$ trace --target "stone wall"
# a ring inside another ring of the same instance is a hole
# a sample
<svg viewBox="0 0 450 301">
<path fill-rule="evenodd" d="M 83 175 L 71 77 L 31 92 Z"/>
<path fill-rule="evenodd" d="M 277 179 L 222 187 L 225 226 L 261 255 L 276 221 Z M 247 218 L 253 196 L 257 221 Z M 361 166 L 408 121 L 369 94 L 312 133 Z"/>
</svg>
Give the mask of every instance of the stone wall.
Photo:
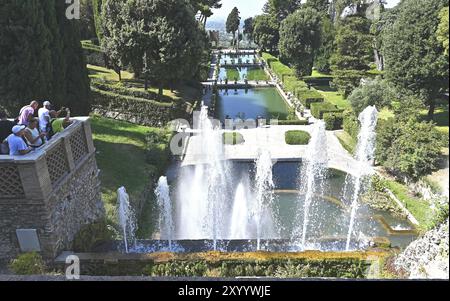
<svg viewBox="0 0 450 301">
<path fill-rule="evenodd" d="M 69 249 L 76 234 L 84 225 L 92 223 L 104 216 L 104 210 L 101 198 L 100 184 L 89 122 L 87 119 L 80 119 L 40 150 L 23 157 L 0 156 L 0 259 L 14 258 L 21 251 L 16 231 L 18 229 L 36 229 L 42 255 L 47 258 L 54 258 L 62 250 Z"/>
</svg>

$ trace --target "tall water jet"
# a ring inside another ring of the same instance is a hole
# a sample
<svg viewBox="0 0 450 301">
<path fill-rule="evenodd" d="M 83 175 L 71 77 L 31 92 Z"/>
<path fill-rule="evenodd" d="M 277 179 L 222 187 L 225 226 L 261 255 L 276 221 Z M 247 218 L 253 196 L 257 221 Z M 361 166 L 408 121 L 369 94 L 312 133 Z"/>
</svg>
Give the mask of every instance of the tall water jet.
<svg viewBox="0 0 450 301">
<path fill-rule="evenodd" d="M 249 194 L 246 189 L 246 186 L 241 182 L 237 187 L 234 199 L 233 209 L 232 210 L 230 228 L 229 235 L 229 239 L 248 239 L 250 235 L 248 228 L 249 220 Z"/>
<path fill-rule="evenodd" d="M 352 200 L 351 205 L 350 221 L 346 244 L 346 251 L 350 251 L 350 244 L 354 226 L 357 211 L 359 206 L 358 201 L 360 193 L 364 190 L 363 183 L 363 177 L 370 173 L 375 153 L 376 129 L 378 118 L 378 112 L 375 106 L 368 106 L 359 116 L 361 127 L 358 137 L 358 141 L 356 149 L 355 158 L 358 162 L 357 171 L 354 179 L 353 192 L 351 199 Z M 351 175 L 348 175 L 346 182 L 351 183 Z M 364 185 L 369 185 L 368 180 Z"/>
<path fill-rule="evenodd" d="M 155 194 L 157 198 L 157 203 L 159 208 L 160 216 L 159 220 L 161 237 L 168 240 L 169 244 L 169 250 L 172 250 L 172 246 L 174 227 L 172 216 L 172 206 L 170 196 L 170 189 L 167 181 L 167 177 L 160 177 L 157 188 L 155 190 Z"/>
<path fill-rule="evenodd" d="M 129 242 L 135 243 L 135 229 L 136 231 L 135 215 L 131 207 L 129 200 L 129 196 L 125 188 L 122 187 L 117 190 L 118 205 L 118 209 L 119 225 L 121 226 L 122 230 L 125 248 L 126 253 L 130 252 L 129 251 Z"/>
<path fill-rule="evenodd" d="M 226 211 L 224 207 L 227 205 L 227 195 L 230 176 L 229 167 L 227 163 L 224 159 L 222 135 L 219 127 L 208 117 L 208 107 L 202 106 L 200 113 L 196 113 L 195 117 L 198 122 L 198 136 L 192 138 L 190 143 L 200 163 L 195 166 L 193 170 L 186 170 L 181 176 L 180 181 L 181 185 L 178 191 L 177 204 L 180 208 L 179 214 L 177 218 L 177 237 L 183 239 L 210 239 L 214 241 L 214 249 L 217 250 L 217 240 L 222 238 L 226 227 L 223 215 Z"/>
<path fill-rule="evenodd" d="M 255 200 L 253 205 L 252 212 L 256 227 L 257 251 L 261 250 L 261 240 L 263 232 L 263 225 L 268 231 L 272 230 L 269 227 L 273 226 L 272 203 L 274 199 L 274 188 L 275 186 L 273 180 L 273 164 L 269 150 L 260 150 L 258 158 L 256 162 L 255 191 Z"/>
<path fill-rule="evenodd" d="M 310 222 L 310 211 L 315 195 L 323 195 L 323 186 L 328 164 L 327 139 L 325 122 L 319 120 L 314 123 L 310 141 L 306 153 L 304 166 L 302 167 L 301 176 L 300 191 L 305 192 L 305 198 L 303 206 L 303 221 L 301 224 L 301 229 L 297 229 L 297 235 L 301 234 L 301 242 L 300 246 L 304 251 L 306 247 L 306 239 L 308 232 L 308 226 Z M 299 216 L 297 216 L 297 220 L 299 220 Z"/>
</svg>

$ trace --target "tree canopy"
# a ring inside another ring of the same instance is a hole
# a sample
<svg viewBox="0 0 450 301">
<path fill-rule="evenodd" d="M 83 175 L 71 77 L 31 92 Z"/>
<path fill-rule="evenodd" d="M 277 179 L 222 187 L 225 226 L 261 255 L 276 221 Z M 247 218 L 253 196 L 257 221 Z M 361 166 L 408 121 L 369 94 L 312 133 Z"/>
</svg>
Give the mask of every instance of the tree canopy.
<svg viewBox="0 0 450 301">
<path fill-rule="evenodd" d="M 449 54 L 449 7 L 447 6 L 441 10 L 440 15 L 439 13 L 440 22 L 438 27 L 437 34 L 438 41 L 442 43 L 444 48 L 447 55 Z"/>
<path fill-rule="evenodd" d="M 449 64 L 442 42 L 439 42 L 436 34 L 439 24 L 439 15 L 442 9 L 448 5 L 448 0 L 404 0 L 400 7 L 395 21 L 388 31 L 385 32 L 383 39 L 383 53 L 385 58 L 386 72 L 387 78 L 400 89 L 410 90 L 421 99 L 429 108 L 429 119 L 433 118 L 437 98 L 448 88 L 449 72 L 448 74 Z"/>
<path fill-rule="evenodd" d="M 315 56 L 316 53 L 321 44 L 321 15 L 317 10 L 307 7 L 298 10 L 289 16 L 281 23 L 279 47 L 281 58 L 291 64 L 294 68 L 298 77 L 307 76 L 311 75 Z"/>
<path fill-rule="evenodd" d="M 239 37 L 236 36 L 236 33 L 239 29 L 241 17 L 240 18 L 240 13 L 237 7 L 234 7 L 230 13 L 227 19 L 226 24 L 226 29 L 227 33 L 233 33 L 233 43 L 235 43 L 236 39 L 239 40 Z M 237 40 L 236 44 L 238 47 L 239 42 Z"/>
<path fill-rule="evenodd" d="M 279 24 L 276 19 L 272 16 L 265 14 L 256 17 L 254 21 L 254 30 L 253 35 L 255 43 L 263 50 L 271 51 L 272 52 L 276 51 L 278 47 L 279 37 Z"/>
</svg>

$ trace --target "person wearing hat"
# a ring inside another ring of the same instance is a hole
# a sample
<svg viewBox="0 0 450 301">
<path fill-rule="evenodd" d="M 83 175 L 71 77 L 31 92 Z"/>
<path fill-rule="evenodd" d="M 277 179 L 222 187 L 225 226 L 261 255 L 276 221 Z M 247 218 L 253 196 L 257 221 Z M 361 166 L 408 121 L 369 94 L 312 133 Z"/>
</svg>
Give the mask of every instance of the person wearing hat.
<svg viewBox="0 0 450 301">
<path fill-rule="evenodd" d="M 25 155 L 29 153 L 32 149 L 28 147 L 24 140 L 23 139 L 24 131 L 26 127 L 27 126 L 21 125 L 17 125 L 12 128 L 12 134 L 8 136 L 7 140 L 10 153 L 9 152 L 10 156 L 14 156 Z"/>
<path fill-rule="evenodd" d="M 41 132 L 45 132 L 49 134 L 47 137 L 49 139 L 50 134 L 52 131 L 50 127 L 51 127 L 51 120 L 58 117 L 62 112 L 65 109 L 63 108 L 58 112 L 51 110 L 51 104 L 48 100 L 43 103 L 43 108 L 40 108 L 38 111 L 39 127 Z"/>
</svg>

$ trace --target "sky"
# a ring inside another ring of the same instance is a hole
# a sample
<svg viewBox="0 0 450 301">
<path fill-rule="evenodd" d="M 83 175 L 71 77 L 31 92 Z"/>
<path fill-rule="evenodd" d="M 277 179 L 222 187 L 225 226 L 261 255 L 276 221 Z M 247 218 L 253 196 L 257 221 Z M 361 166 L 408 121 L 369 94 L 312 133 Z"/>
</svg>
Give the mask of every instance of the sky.
<svg viewBox="0 0 450 301">
<path fill-rule="evenodd" d="M 223 5 L 221 9 L 215 10 L 213 15 L 210 20 L 214 21 L 215 20 L 222 20 L 226 19 L 228 15 L 234 7 L 238 7 L 239 11 L 241 12 L 241 16 L 242 20 L 262 13 L 262 9 L 267 0 L 222 0 Z M 399 0 L 387 0 L 388 4 L 387 7 L 393 7 L 401 1 Z"/>
</svg>

